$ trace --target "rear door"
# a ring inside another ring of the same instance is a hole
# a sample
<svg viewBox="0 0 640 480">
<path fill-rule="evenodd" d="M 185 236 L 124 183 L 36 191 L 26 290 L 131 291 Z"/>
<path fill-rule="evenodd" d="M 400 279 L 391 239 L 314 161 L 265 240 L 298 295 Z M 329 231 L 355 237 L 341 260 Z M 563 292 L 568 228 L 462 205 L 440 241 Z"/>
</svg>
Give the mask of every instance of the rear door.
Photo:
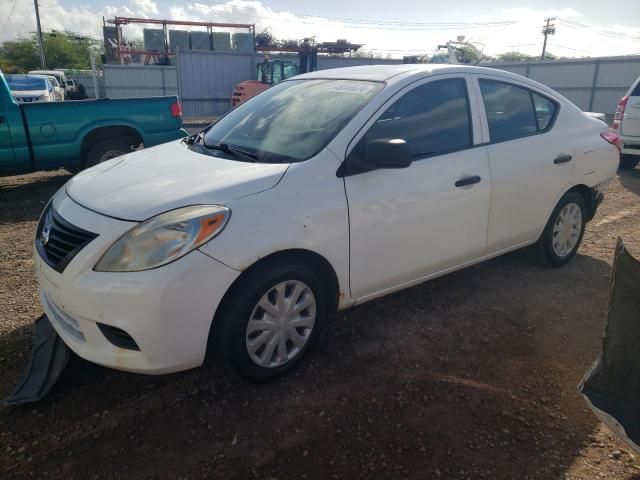
<svg viewBox="0 0 640 480">
<path fill-rule="evenodd" d="M 473 75 L 477 81 L 476 87 L 486 114 L 483 118 L 489 139 L 487 147 L 491 169 L 492 188 L 488 238 L 488 253 L 493 253 L 520 245 L 536 238 L 544 226 L 558 198 L 569 181 L 575 164 L 573 147 L 567 144 L 567 138 L 559 128 L 554 128 L 556 119 L 560 113 L 560 103 L 516 81 L 488 75 Z"/>
<path fill-rule="evenodd" d="M 635 86 L 628 97 L 621 126 L 621 135 L 629 137 L 640 137 L 640 77 L 636 82 Z"/>
</svg>

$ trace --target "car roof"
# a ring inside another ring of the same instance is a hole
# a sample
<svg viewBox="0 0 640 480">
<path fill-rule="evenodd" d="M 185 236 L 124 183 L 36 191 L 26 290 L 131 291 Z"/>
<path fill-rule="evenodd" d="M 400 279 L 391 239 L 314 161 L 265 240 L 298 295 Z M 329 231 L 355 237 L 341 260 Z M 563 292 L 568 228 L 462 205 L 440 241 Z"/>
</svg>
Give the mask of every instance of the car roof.
<svg viewBox="0 0 640 480">
<path fill-rule="evenodd" d="M 480 67 L 467 65 L 437 64 L 392 64 L 390 65 L 369 65 L 346 67 L 321 70 L 299 75 L 292 78 L 297 79 L 346 79 L 388 82 L 393 79 L 397 79 L 416 76 L 421 77 L 433 74 L 456 73 L 480 73 L 524 79 L 524 77 L 505 71 L 493 68 Z"/>
</svg>

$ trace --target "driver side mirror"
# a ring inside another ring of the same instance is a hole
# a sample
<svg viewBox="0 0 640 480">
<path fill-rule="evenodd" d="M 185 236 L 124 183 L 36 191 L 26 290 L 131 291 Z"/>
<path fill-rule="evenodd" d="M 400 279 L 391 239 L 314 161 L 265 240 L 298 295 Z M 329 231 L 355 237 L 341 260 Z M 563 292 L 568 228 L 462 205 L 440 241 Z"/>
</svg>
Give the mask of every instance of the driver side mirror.
<svg viewBox="0 0 640 480">
<path fill-rule="evenodd" d="M 402 139 L 376 139 L 367 143 L 365 147 L 363 162 L 367 166 L 373 169 L 384 169 L 407 168 L 412 162 L 412 157 L 408 143 Z"/>
</svg>

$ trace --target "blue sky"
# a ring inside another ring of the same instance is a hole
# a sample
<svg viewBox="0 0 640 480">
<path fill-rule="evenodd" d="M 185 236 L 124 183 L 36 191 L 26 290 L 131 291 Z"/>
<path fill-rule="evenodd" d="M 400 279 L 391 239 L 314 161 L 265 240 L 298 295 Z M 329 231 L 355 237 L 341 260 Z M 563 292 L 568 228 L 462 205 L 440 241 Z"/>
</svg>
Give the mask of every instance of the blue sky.
<svg viewBox="0 0 640 480">
<path fill-rule="evenodd" d="M 490 55 L 516 49 L 531 54 L 539 53 L 543 39 L 539 30 L 546 16 L 558 16 L 556 35 L 549 39 L 549 51 L 563 56 L 596 56 L 640 53 L 640 0 L 617 0 L 614 8 L 601 0 L 536 1 L 502 0 L 458 0 L 454 2 L 402 0 L 369 0 L 365 3 L 328 0 L 309 2 L 290 0 L 210 0 L 191 1 L 187 0 L 40 0 L 43 29 L 67 29 L 99 37 L 103 16 L 110 18 L 114 15 L 246 23 L 256 23 L 258 32 L 266 28 L 280 38 L 298 38 L 315 35 L 317 40 L 324 41 L 346 38 L 355 43 L 365 43 L 365 49 L 377 54 L 397 56 L 412 53 L 432 53 L 436 46 L 463 34 Z M 32 0 L 0 0 L 0 41 L 12 38 L 34 30 Z M 140 29 L 129 27 L 124 32 L 127 37 L 140 37 Z M 511 22 L 487 27 L 486 22 Z"/>
</svg>

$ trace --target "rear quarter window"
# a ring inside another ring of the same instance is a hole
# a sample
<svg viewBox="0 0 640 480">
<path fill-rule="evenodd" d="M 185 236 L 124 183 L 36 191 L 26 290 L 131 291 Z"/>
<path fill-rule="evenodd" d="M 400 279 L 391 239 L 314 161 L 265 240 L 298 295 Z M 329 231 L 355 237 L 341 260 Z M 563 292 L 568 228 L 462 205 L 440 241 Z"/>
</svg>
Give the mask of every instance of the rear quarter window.
<svg viewBox="0 0 640 480">
<path fill-rule="evenodd" d="M 640 96 L 640 81 L 638 81 L 635 86 L 630 95 L 631 96 Z"/>
</svg>

